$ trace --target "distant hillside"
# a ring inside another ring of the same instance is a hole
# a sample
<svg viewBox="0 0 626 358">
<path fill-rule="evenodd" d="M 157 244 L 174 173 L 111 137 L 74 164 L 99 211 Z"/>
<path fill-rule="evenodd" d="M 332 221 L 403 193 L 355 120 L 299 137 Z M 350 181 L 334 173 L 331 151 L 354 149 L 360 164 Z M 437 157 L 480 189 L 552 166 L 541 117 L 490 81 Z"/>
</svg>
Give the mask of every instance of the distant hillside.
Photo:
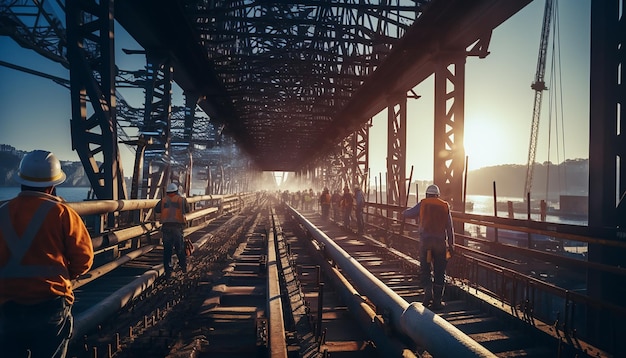
<svg viewBox="0 0 626 358">
<path fill-rule="evenodd" d="M 589 163 L 587 159 L 575 159 L 566 161 L 558 165 L 548 163 L 536 164 L 534 171 L 533 192 L 541 197 L 546 192 L 547 178 L 551 178 L 548 186 L 550 199 L 558 199 L 559 194 L 576 195 L 588 195 Z M 500 165 L 480 169 L 469 172 L 467 180 L 467 191 L 469 195 L 493 195 L 493 183 L 495 182 L 498 197 L 523 197 L 526 172 L 526 165 Z M 0 186 L 18 186 L 13 177 L 25 152 L 19 151 L 9 146 L 0 145 Z M 90 186 L 81 163 L 64 161 L 61 166 L 69 178 L 61 186 Z M 425 188 L 429 183 L 423 181 L 419 183 L 420 188 Z"/>
<path fill-rule="evenodd" d="M 538 196 L 544 195 L 547 189 L 549 198 L 557 199 L 560 194 L 588 196 L 589 164 L 588 159 L 575 159 L 566 161 L 558 165 L 548 163 L 536 164 L 533 175 L 533 184 L 531 194 Z M 470 171 L 467 178 L 467 193 L 471 195 L 493 195 L 493 184 L 495 184 L 498 197 L 523 197 L 526 173 L 526 165 L 499 165 Z"/>
<path fill-rule="evenodd" d="M 14 176 L 19 166 L 21 159 L 25 153 L 20 151 L 0 151 L 0 186 L 18 186 L 20 185 L 13 180 Z M 66 173 L 67 177 L 66 181 L 59 186 L 85 187 L 89 187 L 91 186 L 85 174 L 84 168 L 80 162 L 61 161 L 62 170 Z"/>
</svg>

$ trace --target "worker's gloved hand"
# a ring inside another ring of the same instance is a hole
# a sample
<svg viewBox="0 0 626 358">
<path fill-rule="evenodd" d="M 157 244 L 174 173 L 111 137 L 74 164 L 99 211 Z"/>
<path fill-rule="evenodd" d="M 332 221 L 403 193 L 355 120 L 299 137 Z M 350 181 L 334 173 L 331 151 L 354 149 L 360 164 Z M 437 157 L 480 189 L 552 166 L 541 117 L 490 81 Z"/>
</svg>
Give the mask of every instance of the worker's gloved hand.
<svg viewBox="0 0 626 358">
<path fill-rule="evenodd" d="M 451 257 L 452 256 L 454 255 L 454 246 L 452 245 L 450 246 L 448 246 L 448 251 Z"/>
</svg>

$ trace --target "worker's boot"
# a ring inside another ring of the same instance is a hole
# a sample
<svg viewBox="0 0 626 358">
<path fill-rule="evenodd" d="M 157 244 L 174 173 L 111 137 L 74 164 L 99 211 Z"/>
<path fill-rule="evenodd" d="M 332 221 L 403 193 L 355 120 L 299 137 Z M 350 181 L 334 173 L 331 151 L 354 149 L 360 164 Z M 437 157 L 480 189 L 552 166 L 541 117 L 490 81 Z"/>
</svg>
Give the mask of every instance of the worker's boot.
<svg viewBox="0 0 626 358">
<path fill-rule="evenodd" d="M 431 306 L 431 310 L 435 311 L 443 309 L 445 307 L 445 303 L 442 300 L 442 299 L 444 292 L 444 286 L 442 285 L 434 285 L 433 288 L 433 301 Z"/>
<path fill-rule="evenodd" d="M 424 297 L 422 302 L 425 307 L 429 307 L 432 304 L 433 300 L 433 290 L 432 286 L 430 286 L 424 288 Z"/>
</svg>

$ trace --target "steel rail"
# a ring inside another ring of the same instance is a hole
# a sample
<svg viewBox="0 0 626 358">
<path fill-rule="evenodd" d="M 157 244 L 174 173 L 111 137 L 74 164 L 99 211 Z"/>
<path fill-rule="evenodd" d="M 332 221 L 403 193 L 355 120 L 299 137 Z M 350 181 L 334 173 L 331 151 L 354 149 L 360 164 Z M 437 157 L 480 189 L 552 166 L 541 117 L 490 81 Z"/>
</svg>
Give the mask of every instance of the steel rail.
<svg viewBox="0 0 626 358">
<path fill-rule="evenodd" d="M 283 305 L 281 297 L 281 290 L 278 271 L 279 269 L 277 260 L 280 255 L 278 252 L 277 237 L 282 230 L 276 225 L 274 209 L 271 209 L 270 218 L 272 225 L 272 230 L 268 230 L 267 245 L 267 303 L 269 315 L 269 329 L 270 357 L 275 358 L 288 358 L 285 330 L 285 321 L 283 315 Z"/>
</svg>

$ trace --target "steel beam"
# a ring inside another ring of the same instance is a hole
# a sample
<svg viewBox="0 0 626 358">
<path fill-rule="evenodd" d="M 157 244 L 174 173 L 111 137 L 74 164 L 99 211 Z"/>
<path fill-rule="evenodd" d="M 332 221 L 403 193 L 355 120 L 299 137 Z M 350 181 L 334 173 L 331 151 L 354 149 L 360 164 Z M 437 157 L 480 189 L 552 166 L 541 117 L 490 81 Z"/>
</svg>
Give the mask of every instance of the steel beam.
<svg viewBox="0 0 626 358">
<path fill-rule="evenodd" d="M 139 129 L 140 135 L 150 139 L 144 154 L 144 159 L 149 165 L 143 167 L 143 189 L 142 198 L 152 199 L 157 198 L 161 191 L 169 181 L 171 168 L 171 151 L 170 147 L 171 135 L 173 69 L 168 56 L 154 51 L 146 51 L 147 67 L 147 76 L 145 88 L 144 115 L 143 125 Z M 153 175 L 153 169 L 157 170 L 156 175 Z"/>
<path fill-rule="evenodd" d="M 617 228 L 615 240 L 623 240 L 626 226 L 625 206 L 626 186 L 626 138 L 624 134 L 626 127 L 625 47 L 626 35 L 625 2 L 621 0 L 593 0 L 591 4 L 591 43 L 590 108 L 589 187 L 589 227 L 598 229 L 603 228 Z M 588 294 L 592 297 L 617 304 L 623 304 L 626 293 L 626 280 L 622 277 L 589 269 L 588 274 Z M 626 266 L 626 250 L 598 244 L 589 244 L 589 261 L 621 267 Z M 609 344 L 613 338 L 607 334 L 606 315 L 591 307 L 588 312 L 588 332 L 596 332 L 598 339 Z M 622 325 L 614 337 L 625 336 L 626 328 Z"/>
<path fill-rule="evenodd" d="M 397 102 L 394 98 L 387 109 L 388 114 L 387 145 L 387 181 L 386 188 L 388 204 L 403 205 L 406 201 L 406 169 L 407 125 L 407 96 L 405 94 L 398 96 Z"/>
<path fill-rule="evenodd" d="M 370 121 L 354 132 L 352 137 L 353 143 L 352 147 L 354 151 L 353 160 L 353 177 L 352 181 L 353 187 L 359 186 L 365 193 L 366 191 L 369 167 L 368 153 L 369 141 L 369 129 L 371 126 L 371 118 Z"/>
<path fill-rule="evenodd" d="M 461 211 L 463 200 L 463 181 L 465 152 L 463 143 L 464 129 L 465 62 L 465 52 L 463 51 L 440 57 L 436 65 L 435 74 L 434 135 L 434 160 L 433 181 L 440 187 L 442 198 L 449 202 L 453 210 Z"/>
<path fill-rule="evenodd" d="M 96 197 L 100 199 L 125 199 L 127 195 L 118 147 L 116 109 L 113 2 L 112 0 L 93 1 L 89 0 L 68 0 L 66 4 L 67 48 L 67 56 L 69 60 L 72 116 L 71 120 L 72 146 L 79 156 Z M 87 104 L 91 105 L 91 111 L 87 110 Z"/>
</svg>

